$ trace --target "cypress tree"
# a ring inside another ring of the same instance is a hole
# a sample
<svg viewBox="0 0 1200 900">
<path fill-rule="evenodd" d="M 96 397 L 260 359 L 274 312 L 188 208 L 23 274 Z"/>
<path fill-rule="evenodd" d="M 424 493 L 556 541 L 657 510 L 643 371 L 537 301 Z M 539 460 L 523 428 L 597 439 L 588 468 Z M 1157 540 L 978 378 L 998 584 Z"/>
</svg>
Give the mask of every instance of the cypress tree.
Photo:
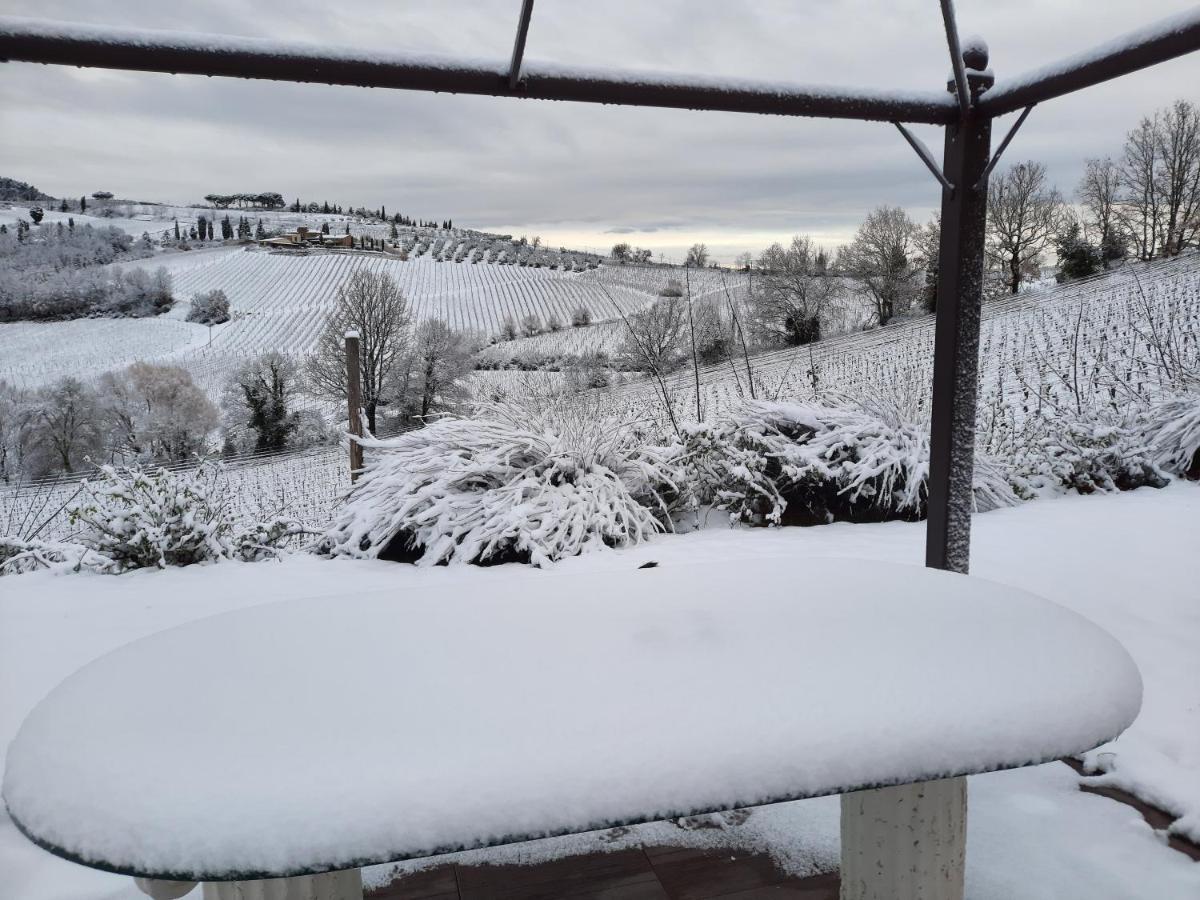
<svg viewBox="0 0 1200 900">
<path fill-rule="evenodd" d="M 181 236 L 177 217 L 174 221 L 174 236 L 176 241 L 180 240 Z"/>
<path fill-rule="evenodd" d="M 86 198 L 87 197 L 81 196 L 79 204 L 81 213 L 86 212 L 87 207 Z"/>
</svg>

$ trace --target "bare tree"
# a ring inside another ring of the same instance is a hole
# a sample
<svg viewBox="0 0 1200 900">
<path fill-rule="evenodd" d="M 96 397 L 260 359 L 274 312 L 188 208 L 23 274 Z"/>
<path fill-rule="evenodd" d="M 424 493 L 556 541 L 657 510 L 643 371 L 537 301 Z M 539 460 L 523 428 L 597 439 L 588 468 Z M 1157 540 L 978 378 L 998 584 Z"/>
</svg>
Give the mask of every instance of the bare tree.
<svg viewBox="0 0 1200 900">
<path fill-rule="evenodd" d="M 1016 294 L 1026 271 L 1036 265 L 1057 234 L 1062 220 L 1063 202 L 1059 191 L 1047 185 L 1045 167 L 1038 163 L 1030 161 L 1015 165 L 1005 172 L 992 178 L 988 189 L 986 254 L 993 263 L 1004 271 L 1009 293 Z"/>
<path fill-rule="evenodd" d="M 922 306 L 929 312 L 936 312 L 937 291 L 940 261 L 941 219 L 939 211 L 930 221 L 916 230 L 914 240 L 916 247 L 916 262 L 924 271 L 924 278 L 920 289 Z"/>
<path fill-rule="evenodd" d="M 696 243 L 691 246 L 687 252 L 684 265 L 689 267 L 698 268 L 703 268 L 708 264 L 709 258 L 708 248 L 702 243 Z"/>
<path fill-rule="evenodd" d="M 1180 100 L 1154 117 L 1160 160 L 1158 193 L 1161 199 L 1163 216 L 1162 251 L 1165 256 L 1178 255 L 1200 232 L 1200 110 L 1188 101 Z"/>
<path fill-rule="evenodd" d="M 908 306 L 915 295 L 918 270 L 913 264 L 917 248 L 915 242 L 917 227 L 902 208 L 883 206 L 870 212 L 856 234 L 854 241 L 840 253 L 840 263 L 846 273 L 857 279 L 862 284 L 879 325 L 886 325 L 894 315 Z"/>
<path fill-rule="evenodd" d="M 403 410 L 411 418 L 422 419 L 433 413 L 452 408 L 469 397 L 469 392 L 461 381 L 472 371 L 473 348 L 469 336 L 452 328 L 440 318 L 424 321 L 416 330 L 410 348 L 397 372 L 392 387 Z"/>
<path fill-rule="evenodd" d="M 407 301 L 399 287 L 389 275 L 359 268 L 338 289 L 336 306 L 329 313 L 315 353 L 306 364 L 309 387 L 313 393 L 333 399 L 344 399 L 346 395 L 345 353 L 344 342 L 346 330 L 357 330 L 360 340 L 361 380 L 362 400 L 370 430 L 375 431 L 377 414 L 389 376 L 407 349 L 410 319 Z"/>
<path fill-rule="evenodd" d="M 1111 260 L 1120 256 L 1124 243 L 1118 218 L 1121 186 L 1120 168 L 1113 159 L 1106 157 L 1102 159 L 1091 159 L 1087 161 L 1084 175 L 1077 189 L 1076 195 L 1085 213 L 1085 228 L 1095 245 L 1100 248 L 1103 264 L 1106 269 Z"/>
<path fill-rule="evenodd" d="M 757 265 L 760 271 L 759 286 L 750 303 L 755 329 L 766 339 L 791 345 L 800 345 L 820 340 L 823 314 L 840 289 L 838 279 L 825 275 L 818 265 L 818 259 L 823 253 L 809 237 L 796 235 L 787 247 L 775 242 L 760 255 Z"/>
<path fill-rule="evenodd" d="M 184 460 L 206 450 L 209 434 L 220 424 L 219 412 L 203 390 L 194 383 L 189 372 L 179 367 L 138 362 L 121 371 L 106 373 L 100 378 L 99 391 L 109 423 L 110 447 L 114 454 L 130 456 L 142 461 L 173 461 Z"/>
<path fill-rule="evenodd" d="M 58 470 L 69 473 L 76 471 L 103 449 L 104 429 L 103 411 L 95 391 L 76 378 L 67 376 L 50 386 L 37 391 L 29 405 L 20 412 L 20 436 L 22 454 L 30 463 L 30 474 L 36 477 Z"/>
<path fill-rule="evenodd" d="M 1122 190 L 1119 214 L 1123 226 L 1133 244 L 1139 258 L 1145 260 L 1153 258 L 1159 246 L 1163 222 L 1163 205 L 1160 193 L 1161 179 L 1161 163 L 1157 130 L 1154 120 L 1146 117 L 1127 135 L 1120 172 Z"/>
<path fill-rule="evenodd" d="M 625 318 L 626 332 L 618 356 L 626 365 L 646 371 L 659 378 L 677 368 L 685 358 L 684 344 L 689 332 L 687 299 L 679 297 L 663 297 L 646 309 Z"/>
</svg>

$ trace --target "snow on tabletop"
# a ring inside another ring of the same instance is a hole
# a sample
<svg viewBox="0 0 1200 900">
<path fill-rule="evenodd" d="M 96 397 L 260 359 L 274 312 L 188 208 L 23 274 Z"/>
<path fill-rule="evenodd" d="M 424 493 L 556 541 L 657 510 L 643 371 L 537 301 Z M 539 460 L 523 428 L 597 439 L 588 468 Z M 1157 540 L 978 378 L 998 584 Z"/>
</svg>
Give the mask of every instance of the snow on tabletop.
<svg viewBox="0 0 1200 900">
<path fill-rule="evenodd" d="M 1078 615 L 1030 594 L 986 581 L 914 567 L 863 561 L 762 559 L 753 567 L 717 563 L 497 582 L 489 593 L 435 589 L 410 595 L 394 591 L 265 605 L 184 625 L 123 647 L 69 677 L 29 715 L 9 750 L 3 795 L 12 816 L 35 839 L 90 862 L 146 874 L 212 877 L 342 867 L 639 819 L 1029 764 L 1088 750 L 1127 728 L 1141 705 L 1141 681 L 1133 661 L 1113 638 Z"/>
</svg>

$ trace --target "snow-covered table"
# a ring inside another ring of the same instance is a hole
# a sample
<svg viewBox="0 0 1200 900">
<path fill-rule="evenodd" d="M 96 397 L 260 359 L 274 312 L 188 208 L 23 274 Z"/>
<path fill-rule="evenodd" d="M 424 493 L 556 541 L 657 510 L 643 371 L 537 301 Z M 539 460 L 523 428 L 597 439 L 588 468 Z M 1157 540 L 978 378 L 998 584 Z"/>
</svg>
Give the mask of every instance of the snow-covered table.
<svg viewBox="0 0 1200 900">
<path fill-rule="evenodd" d="M 9 811 L 26 836 L 55 854 L 98 868 L 139 876 L 151 896 L 177 896 L 193 881 L 205 882 L 205 897 L 266 896 L 266 886 L 228 883 L 288 877 L 292 896 L 361 897 L 359 866 L 534 837 L 819 795 L 854 792 L 856 820 L 874 820 L 865 835 L 843 824 L 844 842 L 877 843 L 879 829 L 912 828 L 871 810 L 892 796 L 876 787 L 927 782 L 918 792 L 961 791 L 962 775 L 1038 763 L 1091 749 L 1126 729 L 1140 708 L 1141 684 L 1135 665 L 1117 641 L 1082 617 L 1030 594 L 979 579 L 921 568 L 852 560 L 759 560 L 578 575 L 499 571 L 470 597 L 459 588 L 406 596 L 401 572 L 393 592 L 259 606 L 194 622 L 125 646 L 71 675 L 30 714 L 10 747 L 2 792 Z M 893 872 L 875 863 L 856 896 L 894 896 Z M 961 844 L 961 820 L 918 828 L 941 828 Z"/>
</svg>

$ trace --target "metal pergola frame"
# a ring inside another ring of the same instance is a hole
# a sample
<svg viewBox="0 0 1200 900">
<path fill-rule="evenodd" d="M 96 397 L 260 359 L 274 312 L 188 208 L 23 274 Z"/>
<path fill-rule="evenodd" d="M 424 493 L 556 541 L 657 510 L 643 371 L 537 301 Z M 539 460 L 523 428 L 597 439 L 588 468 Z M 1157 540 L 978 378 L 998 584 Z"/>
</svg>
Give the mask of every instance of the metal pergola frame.
<svg viewBox="0 0 1200 900">
<path fill-rule="evenodd" d="M 524 63 L 524 53 L 533 12 L 534 0 L 522 0 L 512 54 L 508 64 L 338 49 L 311 44 L 102 27 L 0 16 L 0 60 L 194 75 L 219 76 L 620 105 L 891 122 L 899 129 L 941 185 L 941 234 L 935 334 L 926 565 L 962 573 L 968 570 L 986 202 L 989 174 L 1034 105 L 1200 49 L 1200 8 L 1156 23 L 1117 40 L 1012 81 L 994 84 L 985 47 L 961 45 L 952 0 L 939 0 L 952 75 L 945 92 L 878 92 L 684 76 L 589 70 Z M 942 164 L 904 125 L 921 122 L 945 127 Z M 961 859 L 958 864 L 958 893 L 906 893 L 898 887 L 913 864 L 880 864 L 896 878 L 881 896 L 961 896 Z M 1023 110 L 993 156 L 990 149 L 993 118 Z M 899 800 L 915 811 L 923 800 Z M 869 841 L 859 836 L 856 846 L 860 854 Z"/>
</svg>

